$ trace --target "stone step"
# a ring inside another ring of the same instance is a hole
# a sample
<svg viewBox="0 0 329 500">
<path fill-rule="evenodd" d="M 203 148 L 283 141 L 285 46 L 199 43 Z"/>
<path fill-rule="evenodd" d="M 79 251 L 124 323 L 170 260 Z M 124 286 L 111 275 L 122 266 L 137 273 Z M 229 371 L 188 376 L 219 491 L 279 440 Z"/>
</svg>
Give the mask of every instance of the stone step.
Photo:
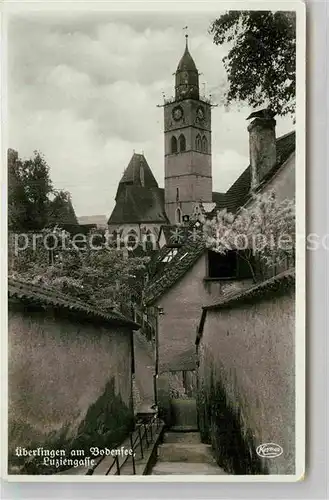
<svg viewBox="0 0 329 500">
<path fill-rule="evenodd" d="M 196 444 L 201 444 L 201 441 L 199 432 L 170 432 L 170 431 L 165 433 L 163 440 L 164 443 L 175 443 Z"/>
<path fill-rule="evenodd" d="M 159 462 L 152 468 L 152 474 L 157 475 L 228 475 L 225 471 L 216 465 L 213 465 L 205 463 L 192 463 L 170 462 Z"/>
<path fill-rule="evenodd" d="M 198 432 L 198 427 L 195 425 L 175 425 L 170 427 L 170 431 L 177 432 L 181 432 L 185 433 L 190 432 Z"/>
<path fill-rule="evenodd" d="M 166 443 L 159 446 L 158 451 L 158 460 L 165 462 L 180 462 L 203 463 L 214 464 L 215 462 L 211 449 L 211 445 L 201 444 L 170 443 Z"/>
</svg>

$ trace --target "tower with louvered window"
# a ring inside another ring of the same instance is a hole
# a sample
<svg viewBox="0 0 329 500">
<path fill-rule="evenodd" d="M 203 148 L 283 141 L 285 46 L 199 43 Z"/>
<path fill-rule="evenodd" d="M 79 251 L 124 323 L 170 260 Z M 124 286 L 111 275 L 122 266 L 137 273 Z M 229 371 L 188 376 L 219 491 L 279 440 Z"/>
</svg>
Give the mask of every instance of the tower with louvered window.
<svg viewBox="0 0 329 500">
<path fill-rule="evenodd" d="M 188 39 L 186 35 L 186 45 L 184 53 L 178 65 L 175 75 L 175 98 L 165 101 L 164 108 L 165 163 L 165 210 L 171 224 L 181 223 L 184 215 L 191 215 L 196 202 L 212 202 L 211 134 L 211 104 L 207 99 L 200 97 L 199 88 L 199 73 L 189 51 Z"/>
</svg>

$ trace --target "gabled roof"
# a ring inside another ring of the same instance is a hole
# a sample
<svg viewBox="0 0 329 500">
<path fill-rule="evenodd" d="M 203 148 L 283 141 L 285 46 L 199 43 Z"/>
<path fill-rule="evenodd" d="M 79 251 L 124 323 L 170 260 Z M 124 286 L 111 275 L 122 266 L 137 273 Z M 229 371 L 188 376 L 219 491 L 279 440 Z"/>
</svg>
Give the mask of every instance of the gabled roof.
<svg viewBox="0 0 329 500">
<path fill-rule="evenodd" d="M 108 224 L 141 223 L 151 222 L 167 224 L 168 220 L 165 212 L 164 203 L 164 189 L 158 187 L 158 184 L 143 154 L 134 153 L 120 181 L 117 191 L 116 198 L 116 204 L 108 221 Z"/>
<path fill-rule="evenodd" d="M 158 188 L 158 184 L 143 154 L 134 153 L 127 167 L 124 172 L 122 177 L 119 183 L 118 189 L 116 197 L 120 194 L 120 191 L 123 185 L 131 185 L 150 188 Z"/>
<path fill-rule="evenodd" d="M 164 207 L 164 189 L 156 187 L 151 188 L 133 185 L 129 186 L 126 186 L 121 192 L 116 202 L 116 204 L 108 221 L 108 224 L 139 223 L 144 223 L 149 222 L 167 224 L 168 222 Z"/>
<path fill-rule="evenodd" d="M 89 317 L 100 320 L 104 322 L 121 326 L 128 326 L 135 330 L 139 330 L 140 326 L 115 310 L 105 313 L 95 308 L 79 299 L 60 292 L 54 288 L 40 284 L 36 284 L 20 279 L 8 278 L 8 294 L 9 298 L 17 299 L 31 303 L 53 306 L 63 310 L 76 312 L 83 317 Z"/>
<path fill-rule="evenodd" d="M 213 193 L 213 200 L 218 199 L 218 205 L 217 209 L 221 209 L 226 208 L 229 212 L 234 212 L 248 201 L 250 195 L 251 179 L 251 167 L 249 165 L 229 189 L 225 194 L 221 193 Z M 278 138 L 276 142 L 276 150 L 277 160 L 275 165 L 264 178 L 259 188 L 271 178 L 272 178 L 279 169 L 295 150 L 295 132 L 293 131 Z"/>
</svg>

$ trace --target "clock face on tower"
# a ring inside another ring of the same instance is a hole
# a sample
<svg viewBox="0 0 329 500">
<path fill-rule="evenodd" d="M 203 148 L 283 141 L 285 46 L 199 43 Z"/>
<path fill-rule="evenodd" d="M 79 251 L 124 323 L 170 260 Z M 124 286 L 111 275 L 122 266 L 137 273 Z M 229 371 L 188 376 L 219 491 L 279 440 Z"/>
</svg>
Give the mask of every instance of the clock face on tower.
<svg viewBox="0 0 329 500">
<path fill-rule="evenodd" d="M 183 116 L 183 111 L 181 107 L 179 106 L 178 106 L 173 109 L 172 114 L 174 120 L 177 121 L 181 120 Z"/>
</svg>

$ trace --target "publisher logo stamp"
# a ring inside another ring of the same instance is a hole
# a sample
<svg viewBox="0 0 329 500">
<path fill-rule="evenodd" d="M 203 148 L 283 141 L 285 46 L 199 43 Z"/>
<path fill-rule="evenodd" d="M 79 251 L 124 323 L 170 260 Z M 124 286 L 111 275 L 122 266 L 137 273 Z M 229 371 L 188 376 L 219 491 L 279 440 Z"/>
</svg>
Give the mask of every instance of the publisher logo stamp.
<svg viewBox="0 0 329 500">
<path fill-rule="evenodd" d="M 256 450 L 257 454 L 261 457 L 266 458 L 275 458 L 280 456 L 283 452 L 283 448 L 279 445 L 275 443 L 266 443 L 259 445 Z"/>
</svg>

